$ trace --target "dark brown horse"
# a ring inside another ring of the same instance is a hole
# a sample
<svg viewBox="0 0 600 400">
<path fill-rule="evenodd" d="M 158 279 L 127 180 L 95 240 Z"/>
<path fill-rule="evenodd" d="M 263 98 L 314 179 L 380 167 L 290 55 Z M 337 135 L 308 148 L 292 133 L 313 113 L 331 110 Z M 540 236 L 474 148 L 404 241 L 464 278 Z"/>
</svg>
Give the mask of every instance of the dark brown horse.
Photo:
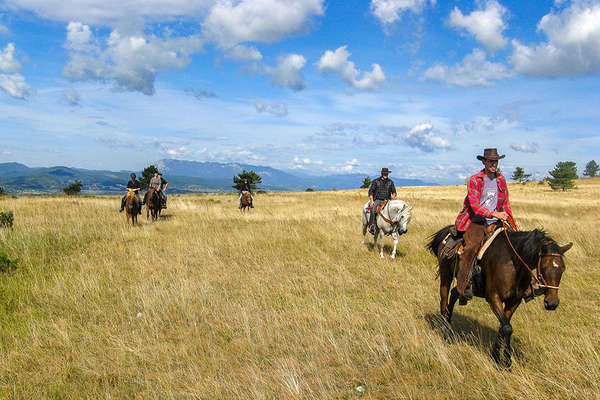
<svg viewBox="0 0 600 400">
<path fill-rule="evenodd" d="M 544 305 L 547 310 L 554 310 L 559 306 L 558 288 L 565 266 L 562 255 L 571 248 L 572 243 L 560 246 L 542 231 L 537 230 L 517 232 L 511 231 L 502 232 L 489 247 L 480 262 L 481 273 L 473 284 L 474 295 L 486 299 L 500 323 L 500 328 L 492 350 L 492 356 L 496 362 L 510 368 L 512 351 L 510 343 L 512 333 L 511 318 L 523 299 L 526 292 L 531 285 L 533 270 L 537 269 L 537 275 L 532 279 L 540 284 L 535 294 L 544 294 Z M 446 322 L 450 324 L 454 306 L 459 296 L 456 287 L 452 289 L 448 304 L 448 296 L 458 263 L 458 255 L 450 259 L 443 259 L 440 254 L 451 226 L 447 226 L 433 235 L 427 245 L 428 249 L 438 258 L 440 285 L 440 311 Z M 501 342 L 505 342 L 504 361 L 500 356 Z"/>
<path fill-rule="evenodd" d="M 250 192 L 246 192 L 242 195 L 241 202 L 241 211 L 244 212 L 247 210 L 249 211 L 251 206 L 252 200 L 252 196 Z"/>
<path fill-rule="evenodd" d="M 158 190 L 152 188 L 146 193 L 145 200 L 146 198 L 147 220 L 151 214 L 153 222 L 159 218 L 161 210 L 161 203 L 160 196 Z"/>
<path fill-rule="evenodd" d="M 137 222 L 137 216 L 141 209 L 141 205 L 136 194 L 138 189 L 132 189 L 128 188 L 128 192 L 127 192 L 125 205 L 127 220 L 129 224 L 130 221 L 133 227 Z"/>
</svg>

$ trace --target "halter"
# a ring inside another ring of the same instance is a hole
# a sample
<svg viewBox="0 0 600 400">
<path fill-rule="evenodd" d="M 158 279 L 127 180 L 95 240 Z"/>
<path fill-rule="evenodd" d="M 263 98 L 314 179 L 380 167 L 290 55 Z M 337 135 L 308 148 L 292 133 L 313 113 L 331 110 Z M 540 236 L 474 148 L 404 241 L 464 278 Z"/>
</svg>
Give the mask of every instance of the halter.
<svg viewBox="0 0 600 400">
<path fill-rule="evenodd" d="M 503 221 L 503 225 L 505 225 L 504 233 L 507 240 L 510 246 L 514 253 L 521 262 L 526 268 L 535 281 L 539 288 L 543 288 L 554 289 L 558 290 L 560 287 L 556 286 L 547 285 L 543 276 L 541 272 L 541 261 L 543 257 L 562 257 L 562 255 L 558 253 L 552 253 L 542 254 L 542 249 L 539 250 L 538 255 L 538 260 L 536 268 L 537 272 L 537 276 L 529 266 L 522 258 L 518 253 L 509 238 L 507 229 L 507 225 L 506 221 Z"/>
</svg>

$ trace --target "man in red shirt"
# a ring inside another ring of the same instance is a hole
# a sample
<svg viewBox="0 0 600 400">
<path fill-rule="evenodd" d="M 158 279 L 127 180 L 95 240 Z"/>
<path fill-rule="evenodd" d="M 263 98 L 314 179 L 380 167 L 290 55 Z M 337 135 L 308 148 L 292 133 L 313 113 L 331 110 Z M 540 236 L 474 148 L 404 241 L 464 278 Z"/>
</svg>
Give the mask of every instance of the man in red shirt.
<svg viewBox="0 0 600 400">
<path fill-rule="evenodd" d="M 484 169 L 470 178 L 468 182 L 468 192 L 464 202 L 464 207 L 457 217 L 455 224 L 458 231 L 463 232 L 464 248 L 459 260 L 459 268 L 457 276 L 457 288 L 460 296 L 460 304 L 464 304 L 473 296 L 469 281 L 470 271 L 477 253 L 485 236 L 486 227 L 492 224 L 512 218 L 512 212 L 510 206 L 506 181 L 503 175 L 498 172 L 498 160 L 504 158 L 505 155 L 499 156 L 496 148 L 484 149 L 484 155 L 476 157 L 483 162 Z"/>
</svg>

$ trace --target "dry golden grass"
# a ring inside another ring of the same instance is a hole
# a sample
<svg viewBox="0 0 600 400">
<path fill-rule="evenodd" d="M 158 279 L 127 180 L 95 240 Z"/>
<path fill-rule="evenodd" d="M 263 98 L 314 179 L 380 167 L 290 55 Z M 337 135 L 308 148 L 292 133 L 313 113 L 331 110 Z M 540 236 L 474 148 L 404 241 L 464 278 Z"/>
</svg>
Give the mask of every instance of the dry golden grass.
<svg viewBox="0 0 600 400">
<path fill-rule="evenodd" d="M 567 268 L 561 284 L 561 304 L 555 312 L 545 311 L 540 299 L 521 306 L 513 319 L 513 372 L 497 369 L 488 352 L 499 325 L 484 300 L 476 299 L 467 307 L 456 307 L 454 320 L 455 338 L 445 342 L 438 326 L 438 286 L 435 259 L 423 249 L 427 236 L 454 219 L 464 199 L 464 186 L 400 188 L 398 197 L 415 206 L 408 233 L 400 238 L 398 259 L 389 260 L 389 238 L 385 261 L 361 241 L 359 212 L 367 196 L 363 190 L 320 193 L 276 193 L 258 196 L 253 214 L 242 216 L 236 209 L 237 197 L 230 195 L 171 195 L 167 219 L 133 228 L 127 226 L 116 197 L 84 198 L 44 197 L 0 200 L 0 209 L 15 212 L 15 228 L 0 230 L 3 251 L 21 260 L 16 272 L 0 275 L 0 397 L 22 399 L 39 398 L 282 399 L 286 398 L 493 399 L 595 399 L 600 397 L 600 331 L 598 221 L 600 180 L 578 181 L 579 189 L 563 193 L 535 184 L 510 186 L 512 207 L 522 228 L 544 227 L 559 243 L 575 242 L 566 259 Z"/>
</svg>

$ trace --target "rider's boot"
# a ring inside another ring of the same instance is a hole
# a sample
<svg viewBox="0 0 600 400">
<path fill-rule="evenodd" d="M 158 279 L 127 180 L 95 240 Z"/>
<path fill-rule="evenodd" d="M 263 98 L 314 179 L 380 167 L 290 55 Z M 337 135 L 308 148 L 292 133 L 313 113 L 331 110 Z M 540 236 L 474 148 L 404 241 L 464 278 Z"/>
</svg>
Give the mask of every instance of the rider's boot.
<svg viewBox="0 0 600 400">
<path fill-rule="evenodd" d="M 470 284 L 471 278 L 471 272 L 475 259 L 477 251 L 478 251 L 485 234 L 485 229 L 484 225 L 472 222 L 463 236 L 464 238 L 464 246 L 463 251 L 459 258 L 459 267 L 457 275 L 457 282 L 456 287 L 459 294 L 459 305 L 466 305 L 468 301 L 472 299 L 473 295 L 472 289 Z"/>
</svg>

